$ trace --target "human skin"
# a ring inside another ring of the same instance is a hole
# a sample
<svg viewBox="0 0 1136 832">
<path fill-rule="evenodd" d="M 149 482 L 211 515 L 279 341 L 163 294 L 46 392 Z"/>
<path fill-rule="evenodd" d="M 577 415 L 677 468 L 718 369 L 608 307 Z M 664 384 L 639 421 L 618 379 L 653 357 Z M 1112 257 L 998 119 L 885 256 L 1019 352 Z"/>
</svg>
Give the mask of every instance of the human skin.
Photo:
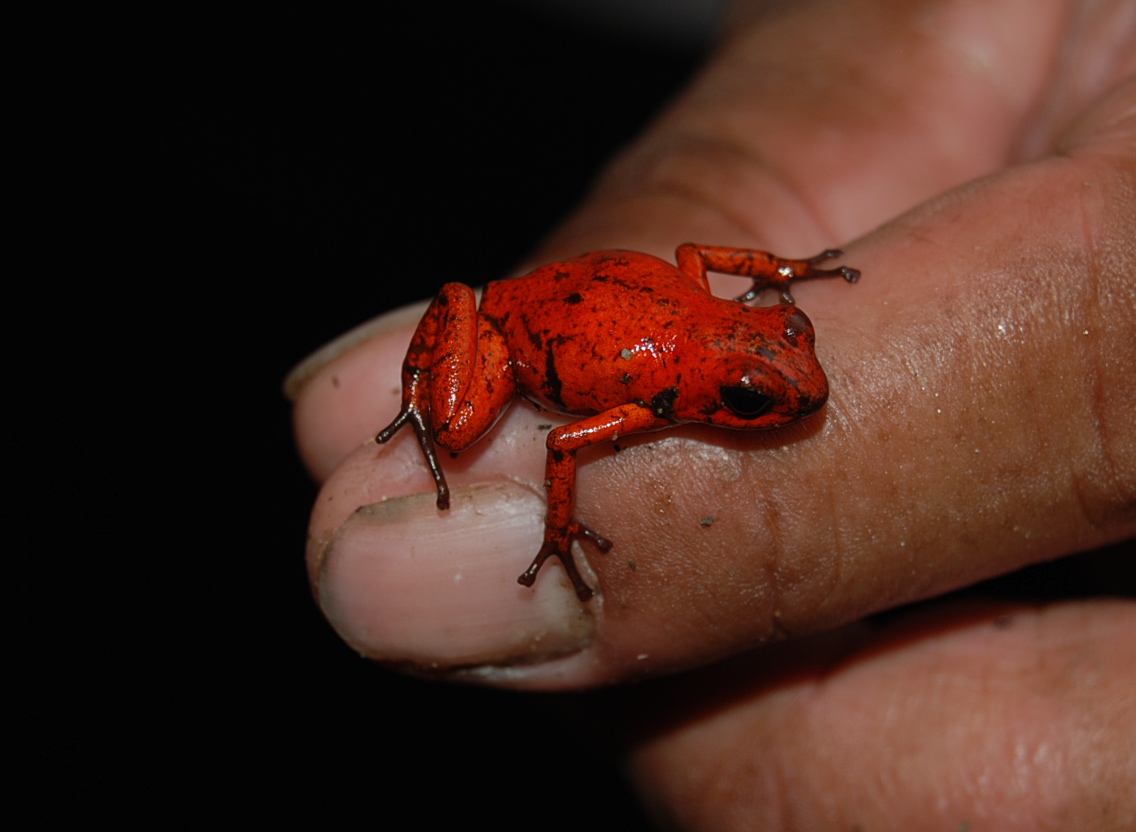
<svg viewBox="0 0 1136 832">
<path fill-rule="evenodd" d="M 377 661 L 448 679 L 554 691 L 662 679 L 618 694 L 629 727 L 626 756 L 641 794 L 663 826 L 686 829 L 1081 829 L 1132 829 L 1136 824 L 1136 603 L 1118 598 L 1029 605 L 938 603 L 876 625 L 864 618 L 1026 566 L 1128 539 L 1136 535 L 1136 98 L 1136 4 L 1021 1 L 815 2 L 741 4 L 716 55 L 686 92 L 603 176 L 589 200 L 531 257 L 530 266 L 604 248 L 635 248 L 668 258 L 682 241 L 753 247 L 801 257 L 838 244 L 863 279 L 802 284 L 793 293 L 814 324 L 832 395 L 821 415 L 770 434 L 683 427 L 581 452 L 577 517 L 616 542 L 607 556 L 582 548 L 600 597 L 581 605 L 556 565 L 546 565 L 532 591 L 514 583 L 541 543 L 542 490 L 546 426 L 570 421 L 517 404 L 485 439 L 446 465 L 454 507 L 440 514 L 417 444 L 408 432 L 381 448 L 367 440 L 398 411 L 398 370 L 418 313 L 396 314 L 310 362 L 293 381 L 297 444 L 322 489 L 312 516 L 309 566 L 318 601 L 343 638 Z"/>
</svg>

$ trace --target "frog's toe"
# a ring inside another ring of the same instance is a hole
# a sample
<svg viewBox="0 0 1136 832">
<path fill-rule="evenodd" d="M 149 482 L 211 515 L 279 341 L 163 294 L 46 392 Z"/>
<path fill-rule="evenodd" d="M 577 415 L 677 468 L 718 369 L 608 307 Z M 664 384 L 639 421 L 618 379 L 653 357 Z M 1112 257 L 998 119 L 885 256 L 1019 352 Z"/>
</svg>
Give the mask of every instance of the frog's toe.
<svg viewBox="0 0 1136 832">
<path fill-rule="evenodd" d="M 518 577 L 518 583 L 527 587 L 532 587 L 542 566 L 551 556 L 559 559 L 581 602 L 587 602 L 594 594 L 592 588 L 588 585 L 580 573 L 571 550 L 571 540 L 578 538 L 585 538 L 602 553 L 608 552 L 614 543 L 578 521 L 573 521 L 566 534 L 554 536 L 551 540 L 546 540 L 527 570 Z"/>
<path fill-rule="evenodd" d="M 813 266 L 817 265 L 825 261 L 841 256 L 844 252 L 840 249 L 827 249 L 819 254 L 807 260 L 808 265 Z"/>
<path fill-rule="evenodd" d="M 523 586 L 530 587 L 534 585 L 537 575 L 545 560 L 550 556 L 554 555 L 559 558 L 576 593 L 581 602 L 586 602 L 594 596 L 593 591 L 584 580 L 580 574 L 571 553 L 565 554 L 547 551 L 543 547 L 528 569 L 518 577 L 517 582 Z"/>
<path fill-rule="evenodd" d="M 583 524 L 576 521 L 574 524 L 573 537 L 583 537 L 590 541 L 601 553 L 606 553 L 613 547 L 613 542 Z"/>
</svg>

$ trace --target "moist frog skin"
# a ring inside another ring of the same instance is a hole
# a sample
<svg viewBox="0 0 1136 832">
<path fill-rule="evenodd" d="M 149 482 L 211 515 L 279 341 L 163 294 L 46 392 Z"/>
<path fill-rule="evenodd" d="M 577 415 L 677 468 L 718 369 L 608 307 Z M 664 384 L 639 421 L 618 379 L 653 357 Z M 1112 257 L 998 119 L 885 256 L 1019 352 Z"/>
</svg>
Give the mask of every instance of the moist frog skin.
<svg viewBox="0 0 1136 832">
<path fill-rule="evenodd" d="M 676 249 L 676 266 L 649 254 L 620 250 L 600 251 L 538 268 L 523 277 L 488 284 L 478 305 L 472 288 L 460 283 L 446 284 L 424 314 L 412 339 L 402 368 L 402 407 L 397 417 L 375 437 L 382 444 L 408 424 L 413 428 L 436 485 L 438 509 L 449 508 L 449 492 L 436 448 L 455 453 L 470 447 L 490 429 L 518 395 L 540 407 L 580 418 L 549 432 L 545 482 L 549 506 L 541 548 L 518 582 L 532 587 L 545 560 L 558 557 L 582 602 L 594 594 L 579 572 L 571 552 L 571 541 L 581 537 L 605 553 L 613 543 L 574 518 L 577 451 L 631 433 L 655 431 L 683 423 L 702 423 L 736 430 L 760 430 L 784 426 L 817 412 L 827 400 L 828 382 L 815 354 L 813 324 L 795 305 L 789 288 L 793 281 L 833 277 L 856 283 L 860 271 L 847 266 L 819 267 L 842 253 L 832 249 L 805 260 L 790 260 L 757 250 L 684 244 Z M 752 278 L 752 288 L 736 299 L 719 298 L 710 293 L 707 271 Z M 770 288 L 779 292 L 780 304 L 752 308 L 746 303 Z"/>
</svg>

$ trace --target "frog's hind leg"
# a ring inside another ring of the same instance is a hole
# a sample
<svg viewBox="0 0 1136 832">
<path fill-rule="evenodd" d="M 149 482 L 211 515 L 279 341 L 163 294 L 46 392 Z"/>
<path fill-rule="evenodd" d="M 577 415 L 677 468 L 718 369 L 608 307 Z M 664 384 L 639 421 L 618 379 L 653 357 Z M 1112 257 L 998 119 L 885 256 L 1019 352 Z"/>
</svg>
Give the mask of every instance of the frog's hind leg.
<svg viewBox="0 0 1136 832">
<path fill-rule="evenodd" d="M 402 407 L 395 419 L 375 436 L 378 443 L 388 442 L 406 423 L 412 426 L 437 489 L 437 507 L 443 510 L 449 508 L 449 489 L 439 461 L 436 445 L 454 452 L 466 449 L 490 428 L 515 393 L 515 383 L 507 351 L 499 332 L 478 316 L 475 295 L 470 287 L 457 283 L 445 285 L 425 313 L 412 338 L 402 369 Z"/>
<path fill-rule="evenodd" d="M 433 439 L 433 432 L 428 423 L 429 413 L 428 405 L 424 411 L 414 403 L 415 399 L 413 395 L 408 397 L 404 383 L 404 405 L 397 418 L 376 435 L 376 442 L 382 444 L 390 440 L 405 424 L 409 423 L 414 430 L 428 467 L 435 482 L 437 493 L 436 505 L 441 510 L 448 510 L 450 502 L 449 491 L 443 470 L 440 464 Z M 412 403 L 406 404 L 409 397 Z"/>
<path fill-rule="evenodd" d="M 695 279 L 703 286 L 707 286 L 706 271 L 752 278 L 754 282 L 749 291 L 734 299 L 739 302 L 747 302 L 756 298 L 769 288 L 777 289 L 783 303 L 795 303 L 788 287 L 794 281 L 819 278 L 841 277 L 850 283 L 856 283 L 861 273 L 856 269 L 846 266 L 824 269 L 819 264 L 843 254 L 839 249 L 829 249 L 814 257 L 801 260 L 785 259 L 764 251 L 716 246 L 705 246 L 687 243 L 676 249 L 676 261 L 681 271 Z"/>
</svg>

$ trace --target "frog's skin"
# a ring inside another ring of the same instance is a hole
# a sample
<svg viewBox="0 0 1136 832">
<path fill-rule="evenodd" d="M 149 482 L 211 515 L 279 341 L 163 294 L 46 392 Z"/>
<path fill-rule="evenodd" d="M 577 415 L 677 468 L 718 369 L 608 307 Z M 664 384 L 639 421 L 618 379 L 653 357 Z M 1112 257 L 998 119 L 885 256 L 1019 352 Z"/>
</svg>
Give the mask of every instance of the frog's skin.
<svg viewBox="0 0 1136 832">
<path fill-rule="evenodd" d="M 435 447 L 459 453 L 487 433 L 517 395 L 550 410 L 581 418 L 551 431 L 547 439 L 546 485 L 549 503 L 543 546 L 518 582 L 531 587 L 545 559 L 559 557 L 582 602 L 594 594 L 580 574 L 570 551 L 573 538 L 584 537 L 605 553 L 613 544 L 573 518 L 577 450 L 625 435 L 694 422 L 747 431 L 779 427 L 816 413 L 828 399 L 827 379 L 815 356 L 813 327 L 788 290 L 792 281 L 839 276 L 854 284 L 860 272 L 847 266 L 823 270 L 818 264 L 841 254 L 833 249 L 807 260 L 786 260 L 762 251 L 684 244 L 676 250 L 677 267 L 648 254 L 619 250 L 601 251 L 539 268 L 523 277 L 488 284 L 478 307 L 472 288 L 455 282 L 445 285 L 418 325 L 404 362 L 402 408 L 395 420 L 377 435 L 378 443 L 389 441 L 405 423 L 412 425 L 436 484 L 439 510 L 449 507 L 449 492 Z M 751 290 L 732 300 L 711 295 L 706 271 L 753 278 Z M 780 292 L 781 304 L 752 308 L 745 303 L 771 288 Z"/>
</svg>

